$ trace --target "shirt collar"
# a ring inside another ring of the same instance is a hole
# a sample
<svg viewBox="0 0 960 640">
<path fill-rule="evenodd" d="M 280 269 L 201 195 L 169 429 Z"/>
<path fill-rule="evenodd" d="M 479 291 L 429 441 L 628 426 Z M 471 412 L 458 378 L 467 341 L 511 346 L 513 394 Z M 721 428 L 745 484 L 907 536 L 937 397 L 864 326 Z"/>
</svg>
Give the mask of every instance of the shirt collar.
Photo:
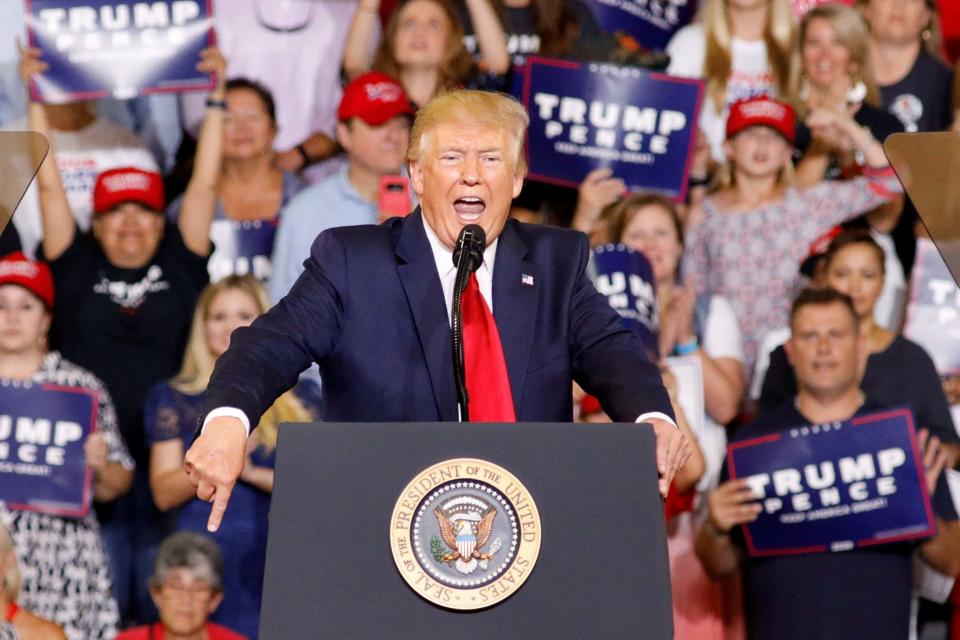
<svg viewBox="0 0 960 640">
<path fill-rule="evenodd" d="M 455 271 L 456 267 L 453 261 L 453 252 L 441 242 L 421 211 L 425 232 L 433 253 L 434 259 L 441 277 L 449 275 L 451 271 Z M 486 272 L 487 276 L 492 278 L 492 274 L 496 255 L 496 248 L 499 240 L 499 236 L 487 246 L 484 252 L 483 261 L 478 269 Z"/>
<path fill-rule="evenodd" d="M 341 192 L 348 198 L 355 201 L 363 204 L 367 206 L 375 205 L 377 203 L 371 203 L 367 200 L 358 192 L 349 179 L 349 162 L 345 162 L 338 168 L 338 180 Z"/>
</svg>

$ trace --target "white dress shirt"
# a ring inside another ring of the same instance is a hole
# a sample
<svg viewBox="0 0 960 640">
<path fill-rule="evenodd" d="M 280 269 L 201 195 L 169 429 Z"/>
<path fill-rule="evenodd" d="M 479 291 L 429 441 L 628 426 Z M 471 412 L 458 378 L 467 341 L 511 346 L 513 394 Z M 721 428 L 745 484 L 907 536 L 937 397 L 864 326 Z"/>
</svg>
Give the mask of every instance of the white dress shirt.
<svg viewBox="0 0 960 640">
<path fill-rule="evenodd" d="M 451 317 L 453 295 L 456 273 L 456 267 L 453 261 L 453 252 L 441 242 L 424 217 L 423 221 L 425 232 L 433 253 L 436 266 L 441 283 L 449 322 Z M 493 271 L 499 238 L 495 238 L 484 250 L 483 261 L 476 273 L 479 290 L 489 309 L 493 310 Z M 240 420 L 249 435 L 250 429 L 250 419 L 240 410 L 232 407 L 220 407 L 211 411 L 204 420 L 203 429 L 215 417 L 234 417 Z M 676 426 L 670 417 L 660 412 L 649 412 L 640 415 L 635 422 L 642 422 L 652 418 L 664 420 Z"/>
</svg>

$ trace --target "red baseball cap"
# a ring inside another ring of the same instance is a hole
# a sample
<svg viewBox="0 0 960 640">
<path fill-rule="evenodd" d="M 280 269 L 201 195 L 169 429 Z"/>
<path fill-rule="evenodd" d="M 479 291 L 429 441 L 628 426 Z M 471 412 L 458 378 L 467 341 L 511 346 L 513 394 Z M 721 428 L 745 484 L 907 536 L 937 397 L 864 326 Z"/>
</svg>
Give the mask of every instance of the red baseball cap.
<svg viewBox="0 0 960 640">
<path fill-rule="evenodd" d="M 154 172 L 150 172 L 131 167 L 123 167 L 102 172 L 97 178 L 93 190 L 93 207 L 95 215 L 105 213 L 126 202 L 135 202 L 157 212 L 163 212 L 165 205 L 164 190 L 161 176 Z"/>
<path fill-rule="evenodd" d="M 22 252 L 14 252 L 0 258 L 0 285 L 13 284 L 23 287 L 41 299 L 49 310 L 53 308 L 54 300 L 54 287 L 52 275 L 48 266 L 44 263 L 28 259 Z"/>
<path fill-rule="evenodd" d="M 794 110 L 789 104 L 765 96 L 761 96 L 735 102 L 731 107 L 726 126 L 726 138 L 730 139 L 745 129 L 752 126 L 766 126 L 772 128 L 791 144 L 795 143 L 796 127 L 796 120 Z"/>
<path fill-rule="evenodd" d="M 415 116 L 415 110 L 401 85 L 388 75 L 378 72 L 368 72 L 356 78 L 345 87 L 338 111 L 338 120 L 345 121 L 356 116 L 371 126 L 378 126 L 399 115 Z"/>
</svg>

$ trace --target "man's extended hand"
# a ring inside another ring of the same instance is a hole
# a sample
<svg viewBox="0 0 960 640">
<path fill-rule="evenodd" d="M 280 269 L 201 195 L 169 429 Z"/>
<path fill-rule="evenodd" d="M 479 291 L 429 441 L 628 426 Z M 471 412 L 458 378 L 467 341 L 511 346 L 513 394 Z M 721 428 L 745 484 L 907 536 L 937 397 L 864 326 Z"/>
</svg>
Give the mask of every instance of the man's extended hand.
<svg viewBox="0 0 960 640">
<path fill-rule="evenodd" d="M 658 418 L 649 418 L 644 421 L 652 425 L 656 435 L 656 454 L 660 493 L 665 499 L 676 472 L 686 463 L 692 453 L 690 444 L 686 436 L 674 425 Z"/>
<path fill-rule="evenodd" d="M 197 489 L 198 499 L 213 503 L 207 527 L 209 532 L 215 532 L 219 527 L 228 503 L 230 495 L 243 467 L 245 459 L 246 429 L 236 417 L 218 417 L 209 422 L 201 435 L 197 437 L 185 456 L 184 467 L 191 482 Z"/>
</svg>

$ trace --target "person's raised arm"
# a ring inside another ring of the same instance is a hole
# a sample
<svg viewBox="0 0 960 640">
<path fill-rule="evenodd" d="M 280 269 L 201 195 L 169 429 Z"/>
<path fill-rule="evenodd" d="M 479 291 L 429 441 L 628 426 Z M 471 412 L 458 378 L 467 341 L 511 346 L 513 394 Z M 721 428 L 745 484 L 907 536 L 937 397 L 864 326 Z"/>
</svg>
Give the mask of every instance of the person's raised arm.
<svg viewBox="0 0 960 640">
<path fill-rule="evenodd" d="M 618 200 L 626 191 L 624 180 L 614 177 L 611 169 L 602 166 L 589 172 L 579 186 L 578 191 L 577 205 L 574 214 L 571 227 L 585 233 L 592 238 L 601 223 L 601 214 L 604 208 Z"/>
<path fill-rule="evenodd" d="M 465 4 L 473 26 L 481 59 L 482 65 L 486 71 L 498 75 L 505 74 L 510 66 L 510 58 L 508 50 L 506 37 L 501 23 L 494 9 L 489 0 L 465 0 Z"/>
<path fill-rule="evenodd" d="M 225 98 L 225 79 L 226 62 L 217 48 L 211 47 L 201 52 L 201 60 L 196 67 L 198 71 L 215 74 L 216 86 L 209 96 L 206 113 L 199 136 L 193 170 L 186 190 L 177 224 L 185 245 L 194 254 L 205 256 L 210 252 L 210 229 L 216 205 L 222 160 L 225 109 L 221 106 Z"/>
<path fill-rule="evenodd" d="M 44 257 L 48 260 L 54 260 L 60 257 L 73 241 L 77 230 L 76 225 L 56 163 L 55 152 L 50 133 L 50 128 L 44 106 L 30 98 L 28 106 L 28 121 L 30 129 L 44 135 L 50 144 L 48 153 L 37 174 L 37 181 L 43 233 L 42 242 Z M 31 78 L 47 69 L 47 64 L 40 59 L 40 50 L 35 48 L 21 47 L 18 42 L 19 62 L 19 74 L 29 94 L 29 85 Z"/>
<path fill-rule="evenodd" d="M 368 70 L 372 62 L 371 57 L 371 50 L 379 18 L 380 0 L 361 0 L 358 4 L 350 25 L 346 40 L 342 66 L 347 81 L 351 80 Z"/>
</svg>

